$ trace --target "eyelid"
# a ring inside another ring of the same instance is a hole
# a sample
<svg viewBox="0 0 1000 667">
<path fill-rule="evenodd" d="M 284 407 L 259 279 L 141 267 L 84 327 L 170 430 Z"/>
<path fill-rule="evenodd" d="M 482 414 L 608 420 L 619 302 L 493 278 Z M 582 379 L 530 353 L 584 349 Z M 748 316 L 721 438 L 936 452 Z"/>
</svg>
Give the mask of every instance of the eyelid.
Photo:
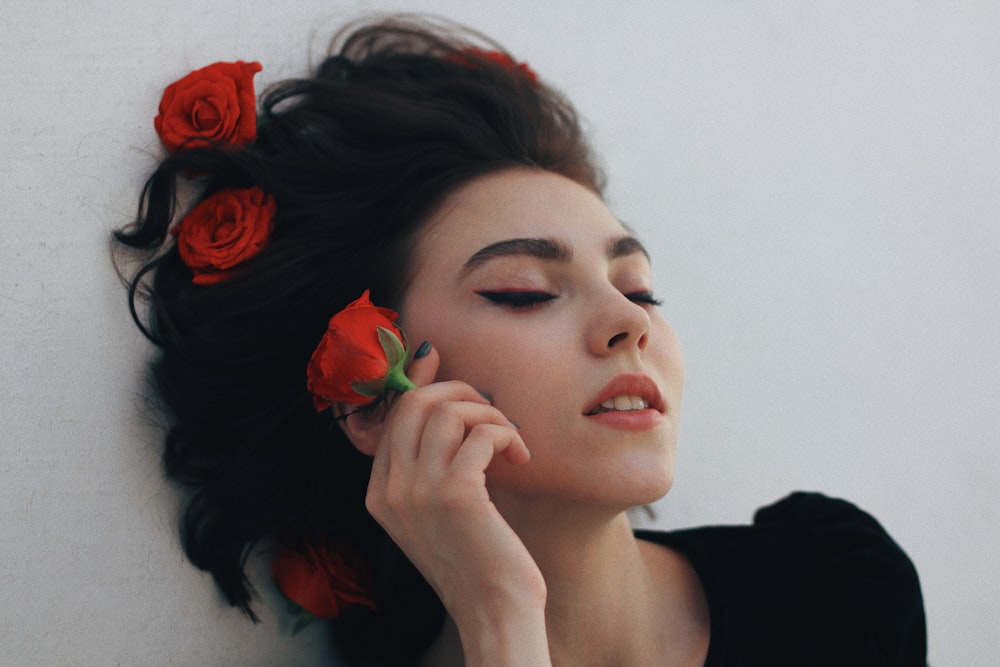
<svg viewBox="0 0 1000 667">
<path fill-rule="evenodd" d="M 517 310 L 523 310 L 542 305 L 557 298 L 554 294 L 539 290 L 476 290 L 475 293 L 496 305 Z"/>
</svg>

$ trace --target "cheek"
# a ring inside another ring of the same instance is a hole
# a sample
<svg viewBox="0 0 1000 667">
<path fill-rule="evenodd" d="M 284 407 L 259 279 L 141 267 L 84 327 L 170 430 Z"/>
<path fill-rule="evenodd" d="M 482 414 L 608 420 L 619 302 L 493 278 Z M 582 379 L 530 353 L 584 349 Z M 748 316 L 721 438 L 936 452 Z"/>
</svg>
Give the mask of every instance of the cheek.
<svg viewBox="0 0 1000 667">
<path fill-rule="evenodd" d="M 517 390 L 524 391 L 532 387 L 531 366 L 525 363 L 526 355 L 522 344 L 510 335 L 510 331 L 475 323 L 447 329 L 440 328 L 438 333 L 441 343 L 438 349 L 441 360 L 438 378 L 462 380 L 495 397 L 501 396 L 508 400 L 512 398 L 511 393 Z"/>
<path fill-rule="evenodd" d="M 685 369 L 682 349 L 679 338 L 673 328 L 665 321 L 660 319 L 654 326 L 656 353 L 662 365 L 668 372 L 671 383 L 680 388 L 683 384 Z"/>
<path fill-rule="evenodd" d="M 527 426 L 538 421 L 538 416 L 551 413 L 551 403 L 560 393 L 552 383 L 565 381 L 566 375 L 558 371 L 559 358 L 556 351 L 549 349 L 536 337 L 527 335 L 522 326 L 500 326 L 489 318 L 467 318 L 459 324 L 450 322 L 443 317 L 420 328 L 439 352 L 440 363 L 436 381 L 459 380 L 492 397 L 495 406 L 520 425 Z"/>
<path fill-rule="evenodd" d="M 509 335 L 499 336 L 494 329 L 489 346 L 475 349 L 469 356 L 463 358 L 464 363 L 459 377 L 493 398 L 493 405 L 517 425 L 524 440 L 538 452 L 550 449 L 572 426 L 573 406 L 577 403 L 572 388 L 574 382 L 565 357 L 559 354 L 566 348 L 553 349 L 530 339 Z"/>
<path fill-rule="evenodd" d="M 453 310 L 435 303 L 436 307 L 408 311 L 411 315 L 405 319 L 406 335 L 414 347 L 426 339 L 437 350 L 440 362 L 435 381 L 459 380 L 466 382 L 478 390 L 489 393 L 494 391 L 486 387 L 495 383 L 495 369 L 502 369 L 506 356 L 496 340 L 495 331 L 492 332 L 479 321 L 472 318 L 457 318 Z"/>
<path fill-rule="evenodd" d="M 412 350 L 427 340 L 441 355 L 444 362 L 443 351 L 449 347 L 450 313 L 440 302 L 427 298 L 425 294 L 418 291 L 406 294 L 399 309 L 400 317 L 398 322 L 407 338 L 408 345 Z"/>
</svg>

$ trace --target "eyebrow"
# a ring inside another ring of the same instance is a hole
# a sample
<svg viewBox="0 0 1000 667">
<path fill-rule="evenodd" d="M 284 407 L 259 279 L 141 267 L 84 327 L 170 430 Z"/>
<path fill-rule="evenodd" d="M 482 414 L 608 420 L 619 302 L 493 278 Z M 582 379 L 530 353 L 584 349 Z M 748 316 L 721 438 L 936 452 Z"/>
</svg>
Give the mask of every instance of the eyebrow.
<svg viewBox="0 0 1000 667">
<path fill-rule="evenodd" d="M 635 236 L 626 235 L 611 240 L 608 245 L 607 251 L 607 255 L 610 259 L 614 259 L 634 254 L 641 253 L 647 260 L 651 259 L 649 253 L 640 241 Z"/>
<path fill-rule="evenodd" d="M 572 250 L 562 242 L 547 238 L 515 238 L 501 241 L 488 245 L 474 253 L 463 265 L 461 273 L 466 273 L 486 262 L 496 258 L 514 256 L 527 256 L 549 261 L 568 262 L 572 259 Z M 606 255 L 610 260 L 638 253 L 643 254 L 648 260 L 649 254 L 638 239 L 629 235 L 612 238 L 606 246 Z"/>
</svg>

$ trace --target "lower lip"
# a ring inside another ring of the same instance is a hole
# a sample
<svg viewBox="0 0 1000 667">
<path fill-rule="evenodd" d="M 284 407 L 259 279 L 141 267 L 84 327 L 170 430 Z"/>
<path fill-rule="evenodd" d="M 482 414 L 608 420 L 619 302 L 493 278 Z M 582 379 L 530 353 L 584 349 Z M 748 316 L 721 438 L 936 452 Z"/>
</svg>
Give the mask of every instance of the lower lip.
<svg viewBox="0 0 1000 667">
<path fill-rule="evenodd" d="M 587 418 L 595 421 L 602 425 L 621 430 L 636 432 L 648 430 L 656 426 L 665 417 L 662 413 L 654 409 L 639 410 L 616 412 L 604 412 L 587 416 Z"/>
</svg>

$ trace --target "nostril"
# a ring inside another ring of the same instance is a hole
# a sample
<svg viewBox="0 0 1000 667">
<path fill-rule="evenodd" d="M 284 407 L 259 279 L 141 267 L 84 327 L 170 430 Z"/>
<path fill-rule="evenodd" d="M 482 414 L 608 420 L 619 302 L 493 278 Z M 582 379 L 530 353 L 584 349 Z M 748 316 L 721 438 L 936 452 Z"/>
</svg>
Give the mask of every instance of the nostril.
<svg viewBox="0 0 1000 667">
<path fill-rule="evenodd" d="M 628 335 L 627 332 L 620 332 L 612 337 L 608 342 L 608 348 L 614 347 L 618 343 L 626 339 Z"/>
</svg>

